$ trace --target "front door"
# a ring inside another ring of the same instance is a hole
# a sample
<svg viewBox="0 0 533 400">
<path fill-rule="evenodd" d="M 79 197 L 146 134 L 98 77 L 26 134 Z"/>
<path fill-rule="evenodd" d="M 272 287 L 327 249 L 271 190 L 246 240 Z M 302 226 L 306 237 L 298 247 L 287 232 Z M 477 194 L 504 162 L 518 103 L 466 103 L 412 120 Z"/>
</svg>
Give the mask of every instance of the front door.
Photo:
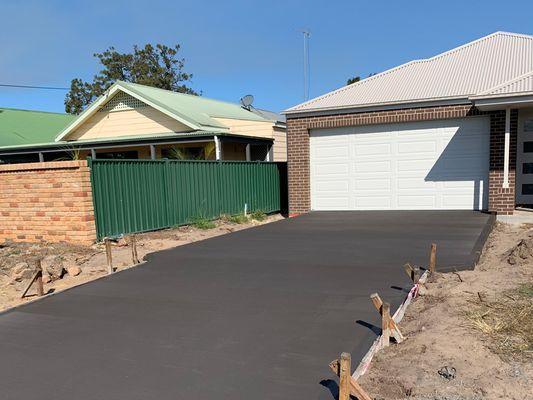
<svg viewBox="0 0 533 400">
<path fill-rule="evenodd" d="M 533 205 L 533 110 L 529 109 L 519 110 L 517 147 L 516 186 L 516 205 Z"/>
</svg>

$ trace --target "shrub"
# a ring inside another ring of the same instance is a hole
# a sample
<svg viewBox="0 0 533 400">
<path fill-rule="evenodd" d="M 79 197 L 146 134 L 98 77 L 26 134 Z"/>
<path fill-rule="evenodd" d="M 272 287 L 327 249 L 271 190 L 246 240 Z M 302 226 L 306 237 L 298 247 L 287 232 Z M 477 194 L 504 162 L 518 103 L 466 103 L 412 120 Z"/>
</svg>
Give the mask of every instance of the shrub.
<svg viewBox="0 0 533 400">
<path fill-rule="evenodd" d="M 216 224 L 212 221 L 206 218 L 200 217 L 198 217 L 191 220 L 190 223 L 193 227 L 204 230 L 212 229 L 216 227 Z"/>
<path fill-rule="evenodd" d="M 243 214 L 236 214 L 227 217 L 227 221 L 233 223 L 238 224 L 242 224 L 248 222 L 248 217 Z"/>
<path fill-rule="evenodd" d="M 267 216 L 264 212 L 260 210 L 253 211 L 250 215 L 251 218 L 257 221 L 261 221 L 265 220 Z"/>
</svg>

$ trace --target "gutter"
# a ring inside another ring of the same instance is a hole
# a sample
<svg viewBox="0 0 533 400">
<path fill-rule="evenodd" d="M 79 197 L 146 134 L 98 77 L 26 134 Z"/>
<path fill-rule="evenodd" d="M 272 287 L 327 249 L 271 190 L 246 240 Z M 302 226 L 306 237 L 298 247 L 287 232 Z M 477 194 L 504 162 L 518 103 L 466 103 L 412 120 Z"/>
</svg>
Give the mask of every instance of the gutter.
<svg viewBox="0 0 533 400">
<path fill-rule="evenodd" d="M 437 106 L 454 105 L 465 105 L 472 104 L 472 101 L 467 97 L 452 97 L 448 98 L 435 99 L 406 102 L 398 102 L 380 103 L 358 106 L 348 105 L 350 106 L 329 107 L 305 110 L 286 110 L 282 112 L 288 119 L 315 116 L 336 115 L 382 111 L 417 108 L 421 108 Z"/>
</svg>

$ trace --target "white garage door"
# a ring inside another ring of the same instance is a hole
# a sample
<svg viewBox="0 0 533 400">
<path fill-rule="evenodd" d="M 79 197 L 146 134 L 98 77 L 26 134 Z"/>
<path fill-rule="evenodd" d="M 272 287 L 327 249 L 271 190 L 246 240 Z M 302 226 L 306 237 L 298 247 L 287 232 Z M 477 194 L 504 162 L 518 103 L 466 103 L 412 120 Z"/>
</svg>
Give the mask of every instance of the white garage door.
<svg viewBox="0 0 533 400">
<path fill-rule="evenodd" d="M 464 119 L 378 125 L 344 128 L 312 130 L 310 134 L 311 170 L 311 205 L 313 210 L 353 210 L 464 209 L 487 209 L 488 202 L 489 136 L 489 120 L 484 116 Z"/>
</svg>

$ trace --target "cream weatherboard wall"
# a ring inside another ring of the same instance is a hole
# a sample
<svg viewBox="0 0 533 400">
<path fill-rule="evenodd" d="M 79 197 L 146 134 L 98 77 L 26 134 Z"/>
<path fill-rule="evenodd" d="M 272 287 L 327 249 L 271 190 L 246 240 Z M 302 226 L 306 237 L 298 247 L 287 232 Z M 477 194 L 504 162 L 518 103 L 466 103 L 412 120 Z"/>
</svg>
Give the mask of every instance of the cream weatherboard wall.
<svg viewBox="0 0 533 400">
<path fill-rule="evenodd" d="M 286 148 L 286 131 L 282 129 L 276 128 L 274 122 L 270 121 L 258 121 L 223 118 L 214 118 L 219 122 L 227 126 L 232 134 L 264 138 L 274 139 L 273 148 L 273 161 L 287 161 Z"/>
<path fill-rule="evenodd" d="M 171 133 L 175 132 L 190 131 L 190 128 L 161 112 L 151 107 L 147 106 L 133 109 L 117 110 L 108 110 L 102 109 L 97 112 L 67 137 L 66 140 L 77 140 L 100 139 L 147 134 Z"/>
<path fill-rule="evenodd" d="M 345 210 L 472 209 L 479 210 L 488 208 L 489 134 L 489 119 L 485 117 L 472 118 L 326 129 L 310 130 L 311 208 L 315 210 Z"/>
</svg>

